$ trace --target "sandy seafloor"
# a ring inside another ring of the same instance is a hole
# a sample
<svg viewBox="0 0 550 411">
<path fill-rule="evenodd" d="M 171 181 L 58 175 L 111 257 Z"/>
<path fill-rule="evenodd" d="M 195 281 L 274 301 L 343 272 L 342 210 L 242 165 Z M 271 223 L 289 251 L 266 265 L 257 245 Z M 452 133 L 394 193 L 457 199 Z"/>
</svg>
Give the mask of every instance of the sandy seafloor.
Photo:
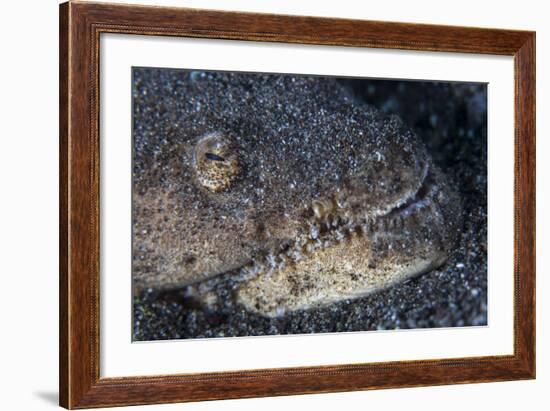
<svg viewBox="0 0 550 411">
<path fill-rule="evenodd" d="M 456 247 L 445 265 L 440 268 L 388 289 L 360 299 L 343 301 L 323 308 L 291 313 L 279 318 L 266 318 L 249 312 L 228 300 L 221 310 L 210 312 L 186 300 L 183 291 L 175 291 L 159 293 L 149 290 L 134 298 L 133 315 L 133 340 L 138 341 L 208 337 L 249 336 L 444 327 L 487 325 L 487 132 L 486 115 L 487 99 L 486 86 L 478 84 L 387 81 L 369 80 L 342 80 L 343 85 L 359 98 L 385 112 L 397 114 L 422 137 L 435 161 L 454 181 L 463 199 L 463 230 Z"/>
</svg>

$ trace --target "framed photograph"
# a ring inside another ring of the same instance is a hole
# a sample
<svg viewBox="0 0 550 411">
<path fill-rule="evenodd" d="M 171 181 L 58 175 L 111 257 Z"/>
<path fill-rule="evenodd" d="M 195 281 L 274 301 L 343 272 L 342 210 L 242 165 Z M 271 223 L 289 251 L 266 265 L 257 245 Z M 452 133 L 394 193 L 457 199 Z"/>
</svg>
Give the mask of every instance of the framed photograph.
<svg viewBox="0 0 550 411">
<path fill-rule="evenodd" d="M 526 379 L 535 378 L 535 32 L 93 3 L 78 1 L 60 5 L 60 405 L 70 409 Z"/>
</svg>

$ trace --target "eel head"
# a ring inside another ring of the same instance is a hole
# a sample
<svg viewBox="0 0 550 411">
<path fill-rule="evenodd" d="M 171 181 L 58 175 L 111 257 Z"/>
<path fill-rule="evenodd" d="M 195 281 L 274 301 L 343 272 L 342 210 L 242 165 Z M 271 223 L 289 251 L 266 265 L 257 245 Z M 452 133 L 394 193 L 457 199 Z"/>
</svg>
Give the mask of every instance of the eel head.
<svg viewBox="0 0 550 411">
<path fill-rule="evenodd" d="M 135 287 L 163 289 L 186 287 L 205 301 L 209 301 L 215 280 L 229 273 L 236 301 L 250 310 L 266 316 L 278 316 L 287 312 L 359 297 L 435 268 L 444 262 L 456 236 L 460 202 L 456 192 L 431 160 L 422 141 L 395 116 L 384 116 L 375 109 L 355 100 L 334 80 L 309 77 L 247 74 L 174 72 L 166 75 L 159 71 L 159 83 L 174 82 L 186 99 L 171 97 L 162 102 L 164 115 L 149 130 L 134 130 L 135 147 L 133 231 L 133 274 Z M 134 85 L 136 95 L 142 96 L 142 88 L 155 89 L 154 83 Z"/>
</svg>

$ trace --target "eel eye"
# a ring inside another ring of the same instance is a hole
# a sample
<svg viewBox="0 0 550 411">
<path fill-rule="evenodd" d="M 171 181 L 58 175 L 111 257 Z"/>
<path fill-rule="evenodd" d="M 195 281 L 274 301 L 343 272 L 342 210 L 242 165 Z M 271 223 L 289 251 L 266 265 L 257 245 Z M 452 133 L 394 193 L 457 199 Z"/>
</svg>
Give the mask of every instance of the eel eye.
<svg viewBox="0 0 550 411">
<path fill-rule="evenodd" d="M 213 192 L 218 192 L 230 187 L 231 185 L 241 172 L 241 168 L 239 163 L 237 150 L 231 140 L 219 132 L 213 132 L 205 135 L 197 142 L 194 153 L 194 167 L 198 182 L 204 187 Z"/>
</svg>

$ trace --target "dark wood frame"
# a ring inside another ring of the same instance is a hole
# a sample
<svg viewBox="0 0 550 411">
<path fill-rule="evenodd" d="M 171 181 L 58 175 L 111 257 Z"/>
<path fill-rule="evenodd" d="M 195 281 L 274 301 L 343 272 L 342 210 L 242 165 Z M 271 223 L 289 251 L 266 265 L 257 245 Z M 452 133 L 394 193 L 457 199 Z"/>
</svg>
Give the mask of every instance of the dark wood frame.
<svg viewBox="0 0 550 411">
<path fill-rule="evenodd" d="M 69 408 L 81 408 L 313 393 L 527 379 L 535 378 L 535 32 L 319 18 L 210 11 L 190 9 L 71 2 L 60 5 L 60 405 Z M 99 58 L 100 34 L 106 32 L 169 36 L 264 41 L 431 51 L 493 54 L 514 56 L 515 68 L 515 236 L 514 355 L 503 356 L 312 367 L 117 378 L 100 378 L 99 367 L 99 92 Z"/>
</svg>

